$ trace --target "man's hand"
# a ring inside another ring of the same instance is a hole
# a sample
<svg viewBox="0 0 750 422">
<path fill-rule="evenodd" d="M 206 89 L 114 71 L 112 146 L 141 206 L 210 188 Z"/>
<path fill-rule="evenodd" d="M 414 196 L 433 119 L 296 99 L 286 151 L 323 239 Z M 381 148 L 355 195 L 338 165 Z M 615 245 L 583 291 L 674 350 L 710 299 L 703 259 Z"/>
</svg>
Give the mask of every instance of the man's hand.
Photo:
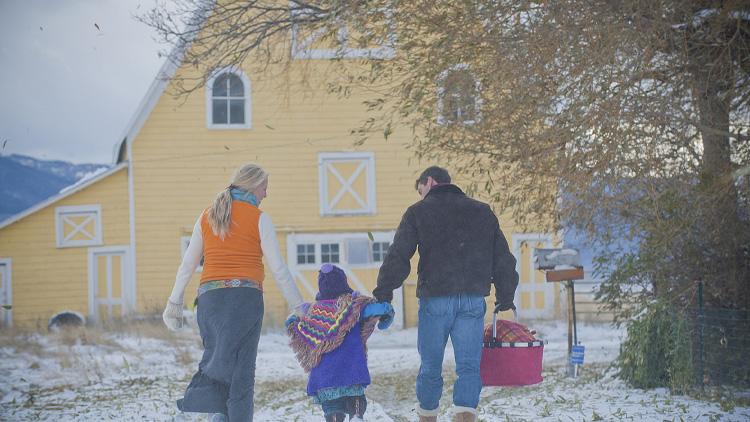
<svg viewBox="0 0 750 422">
<path fill-rule="evenodd" d="M 495 308 L 493 312 L 495 313 L 500 312 L 511 310 L 515 310 L 516 308 L 512 301 L 508 302 L 495 302 Z"/>
</svg>

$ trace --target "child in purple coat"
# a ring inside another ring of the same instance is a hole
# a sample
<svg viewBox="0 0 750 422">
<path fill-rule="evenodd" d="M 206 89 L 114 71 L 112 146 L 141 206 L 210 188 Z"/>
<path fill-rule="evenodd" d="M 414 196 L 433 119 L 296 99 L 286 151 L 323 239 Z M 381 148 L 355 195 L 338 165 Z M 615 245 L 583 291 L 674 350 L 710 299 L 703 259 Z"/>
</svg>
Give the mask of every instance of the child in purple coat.
<svg viewBox="0 0 750 422">
<path fill-rule="evenodd" d="M 393 320 L 393 307 L 388 303 L 379 303 L 373 298 L 359 294 L 349 287 L 346 275 L 342 269 L 329 263 L 321 265 L 318 282 L 319 289 L 314 302 L 302 304 L 303 317 L 290 316 L 286 323 L 286 330 L 291 339 L 291 344 L 301 365 L 309 375 L 307 395 L 313 398 L 313 403 L 321 405 L 327 422 L 340 422 L 345 420 L 347 413 L 351 421 L 361 421 L 367 405 L 364 389 L 371 383 L 367 363 L 367 353 L 366 342 L 377 324 L 379 329 L 386 329 Z"/>
</svg>

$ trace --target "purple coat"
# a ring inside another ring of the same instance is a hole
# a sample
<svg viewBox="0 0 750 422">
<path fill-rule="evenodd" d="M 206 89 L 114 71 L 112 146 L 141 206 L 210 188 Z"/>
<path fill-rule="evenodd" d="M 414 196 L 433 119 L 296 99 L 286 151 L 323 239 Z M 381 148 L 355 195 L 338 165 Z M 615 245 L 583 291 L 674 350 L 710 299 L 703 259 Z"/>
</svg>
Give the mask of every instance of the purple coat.
<svg viewBox="0 0 750 422">
<path fill-rule="evenodd" d="M 360 323 L 358 322 L 346 335 L 340 346 L 334 350 L 322 355 L 319 365 L 311 369 L 307 389 L 307 395 L 313 397 L 319 391 L 325 389 L 360 384 L 367 386 L 371 381 L 363 344 L 360 333 Z"/>
</svg>

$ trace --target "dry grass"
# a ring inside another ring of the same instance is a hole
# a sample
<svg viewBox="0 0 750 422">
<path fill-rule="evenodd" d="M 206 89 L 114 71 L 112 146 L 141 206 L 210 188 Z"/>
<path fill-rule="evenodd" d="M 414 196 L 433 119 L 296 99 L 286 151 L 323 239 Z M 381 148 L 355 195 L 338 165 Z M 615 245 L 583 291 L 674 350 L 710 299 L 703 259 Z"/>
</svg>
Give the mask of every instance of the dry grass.
<svg viewBox="0 0 750 422">
<path fill-rule="evenodd" d="M 27 352 L 36 355 L 42 355 L 43 347 L 38 341 L 34 341 L 32 337 L 33 333 L 15 328 L 10 328 L 6 326 L 2 326 L 0 329 L 0 344 L 7 346 L 11 346 L 19 350 Z"/>
<path fill-rule="evenodd" d="M 106 348 L 110 350 L 133 353 L 138 351 L 125 350 L 117 340 L 122 337 L 149 338 L 167 342 L 167 347 L 175 353 L 177 363 L 191 365 L 195 362 L 194 351 L 203 347 L 200 341 L 188 336 L 181 332 L 175 333 L 168 330 L 160 318 L 135 318 L 133 319 L 113 319 L 96 326 L 65 326 L 42 333 L 16 328 L 0 327 L 0 344 L 39 359 L 54 359 L 62 369 L 72 369 L 87 374 L 87 378 L 91 381 L 101 378 L 103 371 L 98 367 L 97 360 L 86 354 L 91 352 L 79 346 L 96 346 Z M 29 361 L 29 369 L 37 369 L 40 365 L 35 361 Z M 40 337 L 44 337 L 44 341 L 40 341 Z"/>
</svg>

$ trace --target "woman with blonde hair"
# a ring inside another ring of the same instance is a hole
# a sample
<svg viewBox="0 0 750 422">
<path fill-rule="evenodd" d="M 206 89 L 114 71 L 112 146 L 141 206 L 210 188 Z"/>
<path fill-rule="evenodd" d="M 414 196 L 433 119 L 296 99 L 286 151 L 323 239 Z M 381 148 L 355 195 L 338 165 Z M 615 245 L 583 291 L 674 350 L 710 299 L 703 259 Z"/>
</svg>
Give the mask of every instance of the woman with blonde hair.
<svg viewBox="0 0 750 422">
<path fill-rule="evenodd" d="M 194 227 L 190 243 L 177 273 L 175 284 L 162 318 L 171 331 L 182 329 L 183 298 L 187 284 L 203 257 L 204 263 L 196 300 L 198 325 L 204 348 L 202 360 L 182 399 L 177 401 L 178 408 L 185 412 L 215 413 L 211 421 L 252 421 L 255 371 L 255 364 L 264 311 L 263 294 L 264 266 L 262 260 L 263 256 L 281 292 L 295 314 L 301 315 L 302 296 L 280 252 L 274 226 L 269 216 L 257 208 L 266 195 L 269 173 L 255 164 L 246 164 L 235 172 L 229 185 L 218 194 L 212 206 L 203 211 Z"/>
</svg>

